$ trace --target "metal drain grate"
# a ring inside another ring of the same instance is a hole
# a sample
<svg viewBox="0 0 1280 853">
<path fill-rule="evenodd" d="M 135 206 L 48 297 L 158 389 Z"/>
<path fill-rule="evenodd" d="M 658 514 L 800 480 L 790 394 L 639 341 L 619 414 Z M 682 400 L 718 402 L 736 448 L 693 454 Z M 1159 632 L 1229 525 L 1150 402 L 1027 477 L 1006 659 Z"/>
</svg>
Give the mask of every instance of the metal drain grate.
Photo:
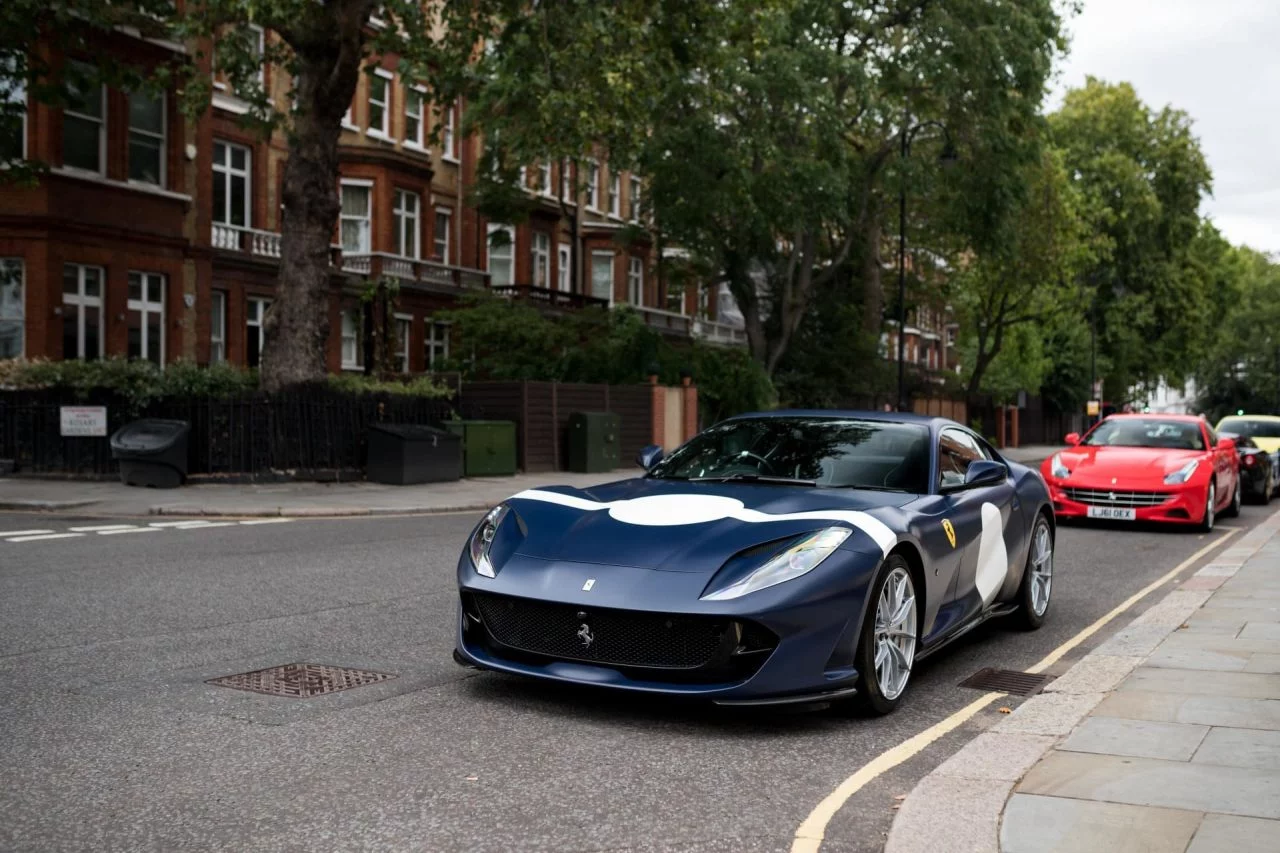
<svg viewBox="0 0 1280 853">
<path fill-rule="evenodd" d="M 231 675 L 209 680 L 209 684 L 264 694 L 296 698 L 307 698 L 355 688 L 395 678 L 395 675 L 366 670 L 325 665 L 301 663 L 281 665 L 251 672 Z"/>
<path fill-rule="evenodd" d="M 984 668 L 962 682 L 959 686 L 992 692 L 1000 692 L 1018 695 L 1031 695 L 1040 691 L 1053 678 L 1050 676 L 1006 669 Z"/>
</svg>

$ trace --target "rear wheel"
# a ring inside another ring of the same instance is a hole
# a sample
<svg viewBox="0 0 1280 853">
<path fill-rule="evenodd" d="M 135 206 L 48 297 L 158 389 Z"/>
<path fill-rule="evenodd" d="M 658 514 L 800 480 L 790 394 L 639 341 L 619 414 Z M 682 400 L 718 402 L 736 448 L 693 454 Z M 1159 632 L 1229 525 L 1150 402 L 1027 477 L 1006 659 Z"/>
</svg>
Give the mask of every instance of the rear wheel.
<svg viewBox="0 0 1280 853">
<path fill-rule="evenodd" d="M 1206 504 L 1203 517 L 1199 526 L 1201 530 L 1207 532 L 1212 531 L 1214 526 L 1216 509 L 1216 492 L 1214 484 L 1212 482 L 1208 485 Z"/>
<path fill-rule="evenodd" d="M 884 715 L 897 708 L 906 690 L 914 664 L 918 642 L 918 609 L 914 583 L 907 560 L 897 553 L 886 559 L 870 588 L 870 606 L 864 619 L 855 661 L 859 672 L 858 693 L 853 701 L 855 707 L 871 715 Z"/>
<path fill-rule="evenodd" d="M 1242 503 L 1242 482 L 1237 474 L 1232 500 L 1228 506 L 1223 512 L 1223 517 L 1235 517 L 1239 516 Z"/>
<path fill-rule="evenodd" d="M 1020 603 L 1016 618 L 1020 626 L 1027 630 L 1036 630 L 1043 624 L 1049 607 L 1053 576 L 1053 550 L 1054 538 L 1048 519 L 1043 514 L 1038 517 L 1032 531 L 1026 566 L 1019 595 Z"/>
</svg>

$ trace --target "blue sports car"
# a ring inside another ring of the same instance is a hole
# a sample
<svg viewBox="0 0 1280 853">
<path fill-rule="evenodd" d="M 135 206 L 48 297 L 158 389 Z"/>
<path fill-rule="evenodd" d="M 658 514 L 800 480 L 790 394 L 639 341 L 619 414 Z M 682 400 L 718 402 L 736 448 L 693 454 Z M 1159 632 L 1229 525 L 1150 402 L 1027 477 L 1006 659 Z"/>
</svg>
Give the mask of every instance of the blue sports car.
<svg viewBox="0 0 1280 853">
<path fill-rule="evenodd" d="M 1012 614 L 1024 628 L 1037 629 L 1045 618 L 1052 590 L 1055 523 L 1047 488 L 1038 472 L 1006 460 L 975 433 L 950 420 L 893 413 L 784 411 L 734 417 L 702 432 L 664 459 L 660 447 L 647 448 L 639 455 L 645 476 L 581 490 L 560 486 L 523 491 L 491 510 L 472 533 L 456 567 L 460 594 L 455 659 L 463 665 L 560 681 L 753 705 L 839 701 L 875 714 L 889 713 L 901 702 L 916 662 L 991 617 Z"/>
</svg>

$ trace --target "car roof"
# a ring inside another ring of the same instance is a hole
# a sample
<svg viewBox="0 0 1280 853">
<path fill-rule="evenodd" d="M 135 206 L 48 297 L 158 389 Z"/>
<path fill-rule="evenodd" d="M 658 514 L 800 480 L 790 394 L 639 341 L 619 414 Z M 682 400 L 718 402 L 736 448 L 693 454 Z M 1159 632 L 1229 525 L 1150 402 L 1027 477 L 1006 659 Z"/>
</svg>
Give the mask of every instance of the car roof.
<svg viewBox="0 0 1280 853">
<path fill-rule="evenodd" d="M 893 412 L 833 409 L 826 410 L 818 409 L 785 409 L 763 412 L 751 412 L 738 415 L 726 420 L 735 420 L 755 418 L 794 417 L 846 418 L 897 423 L 915 424 L 923 426 L 960 426 L 957 422 L 943 417 L 923 415 L 906 412 Z"/>
<path fill-rule="evenodd" d="M 1239 415 L 1233 414 L 1225 416 L 1218 421 L 1220 423 L 1228 419 L 1251 420 L 1273 422 L 1280 422 L 1280 416 L 1257 414 L 1249 414 Z"/>
<path fill-rule="evenodd" d="M 1204 422 L 1204 418 L 1198 415 L 1180 414 L 1146 413 L 1117 413 L 1109 416 L 1104 420 L 1135 419 L 1150 419 L 1192 423 Z"/>
</svg>

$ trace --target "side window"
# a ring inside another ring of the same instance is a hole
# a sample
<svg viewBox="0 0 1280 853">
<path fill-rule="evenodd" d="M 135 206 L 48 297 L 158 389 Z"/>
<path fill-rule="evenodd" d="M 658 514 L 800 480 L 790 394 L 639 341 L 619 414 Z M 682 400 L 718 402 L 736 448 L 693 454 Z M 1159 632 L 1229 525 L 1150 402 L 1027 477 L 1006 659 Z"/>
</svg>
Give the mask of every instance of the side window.
<svg viewBox="0 0 1280 853">
<path fill-rule="evenodd" d="M 969 466 L 972 462 L 988 458 L 980 446 L 970 435 L 958 429 L 944 429 L 940 435 L 939 446 L 940 484 L 942 487 L 963 484 Z"/>
<path fill-rule="evenodd" d="M 1208 437 L 1209 444 L 1207 449 L 1213 450 L 1218 445 L 1219 438 L 1214 429 L 1206 423 L 1205 427 Z"/>
</svg>

